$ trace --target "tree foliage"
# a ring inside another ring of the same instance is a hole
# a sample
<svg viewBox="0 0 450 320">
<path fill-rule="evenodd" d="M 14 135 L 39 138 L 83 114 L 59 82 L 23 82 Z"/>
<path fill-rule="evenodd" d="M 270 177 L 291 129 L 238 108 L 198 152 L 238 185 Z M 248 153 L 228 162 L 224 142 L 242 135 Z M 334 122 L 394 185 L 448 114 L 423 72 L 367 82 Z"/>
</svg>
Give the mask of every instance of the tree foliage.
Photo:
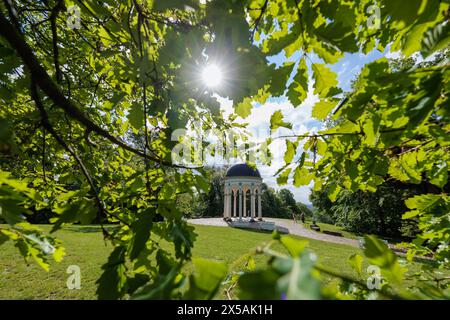
<svg viewBox="0 0 450 320">
<path fill-rule="evenodd" d="M 331 220 L 332 223 L 342 227 L 346 230 L 360 234 L 372 234 L 395 238 L 406 237 L 414 237 L 418 232 L 416 220 L 405 220 L 401 218 L 408 210 L 405 204 L 405 200 L 420 193 L 420 187 L 413 185 L 405 185 L 400 183 L 386 182 L 376 188 L 376 192 L 365 192 L 360 190 L 354 191 L 345 190 L 341 192 L 335 202 L 331 202 L 326 191 L 317 191 L 312 193 L 311 198 L 313 204 L 318 211 L 317 218 L 324 219 L 326 223 Z"/>
<path fill-rule="evenodd" d="M 53 230 L 76 222 L 107 221 L 119 225 L 114 231 L 103 230 L 105 236 L 115 247 L 98 282 L 98 298 L 121 298 L 127 296 L 138 298 L 211 298 L 227 270 L 217 262 L 193 260 L 197 273 L 187 279 L 180 269 L 190 258 L 195 236 L 176 204 L 177 195 L 208 190 L 203 168 L 173 164 L 171 160 L 172 134 L 175 129 L 201 125 L 202 129 L 234 130 L 236 116 L 247 117 L 254 103 L 264 103 L 269 96 L 285 96 L 297 107 L 305 100 L 309 71 L 314 81 L 314 93 L 321 99 L 312 110 L 316 118 L 339 117 L 344 120 L 337 126 L 311 135 L 292 136 L 293 143 L 305 142 L 300 156 L 285 155 L 286 166 L 278 178 L 280 185 L 289 182 L 292 174 L 294 186 L 307 185 L 314 180 L 314 190 L 326 189 L 334 202 L 342 189 L 375 191 L 387 174 L 402 182 L 417 183 L 424 181 L 435 187 L 427 194 L 407 200 L 406 204 L 411 210 L 404 218 L 419 217 L 421 234 L 415 250 L 422 250 L 421 241 L 433 242 L 437 259 L 445 265 L 449 260 L 448 195 L 441 189 L 447 184 L 449 157 L 448 63 L 399 71 L 392 68 L 384 58 L 364 67 L 357 88 L 337 106 L 341 90 L 330 66 L 346 54 L 389 48 L 408 56 L 417 51 L 426 57 L 448 45 L 448 2 L 411 0 L 406 7 L 401 0 L 377 1 L 381 14 L 378 28 L 374 28 L 366 11 L 373 1 L 244 0 L 175 1 L 128 1 L 54 0 L 38 2 L 23 0 L 0 3 L 0 216 L 7 224 L 0 227 L 0 243 L 12 240 L 25 258 L 34 258 L 44 269 L 48 269 L 48 257 L 60 261 L 64 252 L 61 244 L 25 221 L 25 216 L 34 210 L 48 209 L 55 213 Z M 352 281 L 318 266 L 313 258 L 304 252 L 304 242 L 279 238 L 291 256 L 279 256 L 268 250 L 263 252 L 274 257 L 267 269 L 246 274 L 239 280 L 243 297 L 257 297 L 256 284 L 267 283 L 267 296 L 280 298 L 366 297 L 365 287 L 353 281 L 360 290 L 346 289 L 321 290 L 318 273 L 325 272 Z M 384 277 L 395 282 L 404 275 L 394 254 L 374 238 L 367 238 L 366 258 L 381 268 Z M 201 67 L 214 60 L 224 63 L 227 84 L 213 92 L 200 80 Z M 225 118 L 213 93 L 231 98 L 236 114 Z M 80 7 L 80 28 L 69 28 L 67 8 L 73 5 Z M 295 62 L 286 61 L 280 66 L 268 63 L 267 57 L 281 54 L 289 58 L 297 53 L 301 57 Z M 274 126 L 291 127 L 288 120 L 275 113 L 270 122 Z M 159 247 L 158 238 L 170 241 L 173 253 Z M 382 293 L 390 297 L 410 297 L 383 287 Z M 441 292 L 423 289 L 422 296 L 441 297 Z M 323 62 L 311 63 L 309 56 L 316 54 Z M 161 224 L 153 221 L 158 214 L 166 219 Z M 142 135 L 139 144 L 132 136 L 140 131 Z"/>
</svg>

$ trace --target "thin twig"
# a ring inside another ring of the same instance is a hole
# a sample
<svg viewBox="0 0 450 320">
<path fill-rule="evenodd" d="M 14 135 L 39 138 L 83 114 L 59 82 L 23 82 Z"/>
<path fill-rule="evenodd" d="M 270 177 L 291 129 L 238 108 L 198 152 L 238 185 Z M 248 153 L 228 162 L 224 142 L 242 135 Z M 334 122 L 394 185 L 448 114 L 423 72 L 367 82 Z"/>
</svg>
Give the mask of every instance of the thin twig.
<svg viewBox="0 0 450 320">
<path fill-rule="evenodd" d="M 252 25 L 254 26 L 251 34 L 251 39 L 253 43 L 254 36 L 257 31 L 262 18 L 267 8 L 269 1 L 270 0 L 265 0 L 264 4 L 262 6 L 259 10 L 260 10 L 260 14 L 259 15 L 255 20 L 254 24 Z"/>
</svg>

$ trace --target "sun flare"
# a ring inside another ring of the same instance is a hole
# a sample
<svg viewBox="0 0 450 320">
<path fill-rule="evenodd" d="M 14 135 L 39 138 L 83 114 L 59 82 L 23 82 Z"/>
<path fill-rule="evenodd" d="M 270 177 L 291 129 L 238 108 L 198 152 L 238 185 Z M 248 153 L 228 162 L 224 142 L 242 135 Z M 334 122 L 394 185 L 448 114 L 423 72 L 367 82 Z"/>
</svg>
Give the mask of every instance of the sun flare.
<svg viewBox="0 0 450 320">
<path fill-rule="evenodd" d="M 215 87 L 221 84 L 223 77 L 221 69 L 216 65 L 215 64 L 211 64 L 207 66 L 203 70 L 202 74 L 202 78 L 207 87 Z"/>
</svg>

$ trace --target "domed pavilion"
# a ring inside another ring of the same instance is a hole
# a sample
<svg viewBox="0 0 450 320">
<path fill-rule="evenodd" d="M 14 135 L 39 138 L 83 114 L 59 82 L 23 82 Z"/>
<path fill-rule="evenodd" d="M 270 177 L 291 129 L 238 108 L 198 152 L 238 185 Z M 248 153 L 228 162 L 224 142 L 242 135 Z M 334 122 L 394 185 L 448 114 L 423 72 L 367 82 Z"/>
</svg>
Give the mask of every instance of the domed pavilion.
<svg viewBox="0 0 450 320">
<path fill-rule="evenodd" d="M 224 219 L 231 221 L 234 219 L 239 219 L 239 221 L 247 220 L 251 222 L 255 221 L 257 214 L 258 220 L 262 221 L 261 196 L 261 191 L 262 179 L 258 170 L 244 163 L 234 165 L 228 169 L 224 183 Z"/>
</svg>

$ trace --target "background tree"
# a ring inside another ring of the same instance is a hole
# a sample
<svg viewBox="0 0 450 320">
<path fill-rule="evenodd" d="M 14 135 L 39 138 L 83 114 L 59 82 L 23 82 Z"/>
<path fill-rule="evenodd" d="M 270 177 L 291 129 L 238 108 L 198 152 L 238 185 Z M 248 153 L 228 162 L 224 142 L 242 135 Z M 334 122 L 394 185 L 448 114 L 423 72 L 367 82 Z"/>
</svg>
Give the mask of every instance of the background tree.
<svg viewBox="0 0 450 320">
<path fill-rule="evenodd" d="M 283 211 L 283 207 L 281 201 L 278 197 L 274 189 L 269 187 L 264 183 L 261 186 L 262 193 L 261 194 L 261 206 L 265 216 L 272 217 L 282 217 L 287 213 Z"/>
<path fill-rule="evenodd" d="M 293 213 L 294 214 L 298 214 L 300 213 L 300 209 L 298 207 L 293 195 L 291 191 L 287 189 L 280 189 L 280 190 L 277 194 L 280 200 L 283 207 L 287 212 L 285 213 L 287 213 L 284 217 L 288 218 L 292 218 Z"/>
<path fill-rule="evenodd" d="M 376 192 L 350 191 L 342 192 L 334 203 L 329 200 L 326 192 L 313 192 L 311 199 L 314 205 L 319 211 L 318 217 L 327 221 L 330 219 L 332 223 L 342 227 L 346 230 L 361 234 L 374 234 L 392 238 L 403 236 L 414 237 L 417 233 L 417 229 L 411 224 L 406 225 L 401 216 L 406 213 L 408 209 L 405 204 L 405 200 L 418 193 L 417 188 L 390 181 L 378 187 Z"/>
<path fill-rule="evenodd" d="M 224 181 L 226 172 L 226 168 L 209 168 L 210 180 L 210 184 L 208 193 L 201 197 L 205 205 L 204 209 L 201 214 L 202 216 L 217 217 L 223 217 L 224 199 Z"/>
<path fill-rule="evenodd" d="M 311 196 L 312 203 L 319 209 L 317 215 L 320 220 L 337 224 L 347 230 L 359 233 L 369 233 L 387 236 L 398 237 L 402 235 L 411 237 L 417 235 L 418 231 L 417 220 L 402 220 L 402 216 L 409 210 L 405 204 L 405 200 L 415 195 L 431 192 L 438 192 L 437 188 L 424 181 L 419 184 L 401 182 L 387 172 L 384 177 L 385 182 L 377 188 L 376 192 L 366 192 L 359 190 L 354 191 L 350 190 L 341 192 L 334 203 L 328 200 L 328 190 L 314 191 Z M 437 66 L 449 59 L 450 50 L 444 50 L 428 61 L 418 61 L 416 57 L 400 58 L 389 60 L 390 67 L 397 72 L 405 72 L 414 68 Z M 341 124 L 344 120 L 340 117 L 335 120 L 326 121 L 326 128 L 330 130 Z M 361 74 L 352 84 L 352 91 L 357 91 L 361 83 Z M 398 153 L 408 152 L 404 147 L 391 152 Z M 434 123 L 439 123 L 440 119 L 435 119 Z M 445 191 L 449 186 L 444 186 Z"/>
<path fill-rule="evenodd" d="M 302 212 L 305 213 L 306 217 L 308 217 L 312 218 L 314 215 L 314 211 L 313 213 L 314 208 L 311 208 L 307 205 L 301 202 L 297 202 L 296 204 L 299 209 L 299 212 L 302 213 Z"/>
</svg>

